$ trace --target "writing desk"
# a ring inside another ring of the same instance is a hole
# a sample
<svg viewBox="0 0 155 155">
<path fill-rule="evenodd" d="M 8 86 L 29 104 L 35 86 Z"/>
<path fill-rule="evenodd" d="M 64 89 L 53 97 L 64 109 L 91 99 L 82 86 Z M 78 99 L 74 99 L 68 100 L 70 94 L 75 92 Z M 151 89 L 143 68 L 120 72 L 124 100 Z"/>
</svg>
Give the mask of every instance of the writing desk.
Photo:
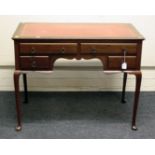
<svg viewBox="0 0 155 155">
<path fill-rule="evenodd" d="M 122 102 L 125 102 L 125 93 L 127 77 L 128 74 L 132 74 L 135 75 L 136 83 L 135 90 L 135 94 L 133 106 L 132 123 L 132 129 L 135 130 L 137 129 L 136 124 L 136 117 L 137 113 L 141 82 L 142 75 L 141 70 L 141 59 L 142 43 L 144 39 L 142 35 L 130 24 L 122 23 L 21 23 L 18 27 L 13 36 L 15 51 L 15 64 L 14 81 L 16 102 L 17 120 L 17 125 L 16 130 L 18 131 L 22 129 L 21 122 L 21 104 L 19 92 L 19 78 L 21 74 L 23 74 L 25 102 L 28 102 L 27 87 L 27 79 L 26 75 L 27 71 L 49 71 L 53 70 L 53 67 L 56 60 L 60 58 L 71 59 L 75 58 L 79 60 L 83 58 L 88 59 L 98 58 L 102 63 L 104 72 L 114 72 L 118 71 L 124 74 L 123 82 L 122 97 Z"/>
</svg>

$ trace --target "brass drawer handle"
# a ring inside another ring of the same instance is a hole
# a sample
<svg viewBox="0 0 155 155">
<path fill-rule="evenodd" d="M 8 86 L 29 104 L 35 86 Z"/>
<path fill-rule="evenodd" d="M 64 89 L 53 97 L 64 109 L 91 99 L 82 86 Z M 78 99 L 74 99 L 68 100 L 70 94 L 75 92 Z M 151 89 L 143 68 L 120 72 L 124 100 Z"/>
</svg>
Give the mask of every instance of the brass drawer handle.
<svg viewBox="0 0 155 155">
<path fill-rule="evenodd" d="M 93 49 L 91 50 L 94 55 L 96 53 L 96 49 L 95 48 L 91 48 Z"/>
<path fill-rule="evenodd" d="M 61 54 L 65 54 L 65 49 L 64 46 L 61 50 Z"/>
<path fill-rule="evenodd" d="M 31 53 L 31 54 L 35 54 L 36 52 L 35 48 L 33 47 L 32 46 Z"/>
<path fill-rule="evenodd" d="M 37 66 L 36 61 L 32 61 L 31 67 L 34 68 L 38 67 Z"/>
</svg>

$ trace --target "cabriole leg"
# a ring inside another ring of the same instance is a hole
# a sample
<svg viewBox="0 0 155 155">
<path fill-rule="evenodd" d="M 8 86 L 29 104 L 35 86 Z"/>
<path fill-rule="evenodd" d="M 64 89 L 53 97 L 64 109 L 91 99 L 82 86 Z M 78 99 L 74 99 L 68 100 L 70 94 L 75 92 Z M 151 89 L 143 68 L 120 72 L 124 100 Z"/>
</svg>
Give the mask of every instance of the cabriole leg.
<svg viewBox="0 0 155 155">
<path fill-rule="evenodd" d="M 19 84 L 19 78 L 21 74 L 20 71 L 15 71 L 14 74 L 14 83 L 15 93 L 16 107 L 17 118 L 17 122 L 16 131 L 20 131 L 22 129 L 21 122 L 21 106 L 20 99 Z"/>
<path fill-rule="evenodd" d="M 140 71 L 138 72 L 134 72 L 130 74 L 134 74 L 136 78 L 136 83 L 135 92 L 134 101 L 133 108 L 132 123 L 132 130 L 137 130 L 136 121 L 137 112 L 138 108 L 138 104 L 139 100 L 140 90 L 142 77 L 142 73 Z"/>
</svg>

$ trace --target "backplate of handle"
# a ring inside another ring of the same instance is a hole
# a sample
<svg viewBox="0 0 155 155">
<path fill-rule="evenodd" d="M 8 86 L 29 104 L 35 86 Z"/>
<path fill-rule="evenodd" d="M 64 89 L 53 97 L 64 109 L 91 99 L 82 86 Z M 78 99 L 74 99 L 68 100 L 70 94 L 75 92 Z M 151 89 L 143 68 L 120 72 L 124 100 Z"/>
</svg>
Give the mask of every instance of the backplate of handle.
<svg viewBox="0 0 155 155">
<path fill-rule="evenodd" d="M 32 47 L 31 52 L 31 54 L 35 54 L 36 52 L 34 47 Z"/>
<path fill-rule="evenodd" d="M 34 68 L 38 67 L 37 66 L 36 61 L 32 61 L 31 67 Z"/>
</svg>

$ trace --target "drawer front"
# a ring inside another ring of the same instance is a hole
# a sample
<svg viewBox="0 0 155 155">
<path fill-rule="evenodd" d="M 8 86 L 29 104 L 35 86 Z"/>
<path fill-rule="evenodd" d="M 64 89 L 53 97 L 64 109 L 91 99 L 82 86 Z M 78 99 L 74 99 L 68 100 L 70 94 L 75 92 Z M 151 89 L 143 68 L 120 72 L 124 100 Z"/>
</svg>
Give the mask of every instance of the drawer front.
<svg viewBox="0 0 155 155">
<path fill-rule="evenodd" d="M 20 68 L 24 70 L 46 70 L 50 69 L 50 62 L 49 57 L 20 57 Z"/>
<path fill-rule="evenodd" d="M 125 54 L 130 55 L 136 55 L 136 51 L 137 45 L 136 43 L 84 43 L 82 44 L 81 45 L 81 52 L 84 53 L 90 53 L 94 54 L 97 53 L 97 54 L 118 55 L 122 56 L 124 52 L 124 49 L 127 53 Z"/>
<path fill-rule="evenodd" d="M 41 55 L 52 54 L 67 54 L 76 53 L 77 51 L 77 44 L 75 43 L 21 43 L 20 46 L 20 55 L 27 55 L 27 54 L 32 55 L 36 55 L 43 54 Z"/>
<path fill-rule="evenodd" d="M 121 66 L 124 60 L 124 58 L 119 56 L 110 56 L 108 59 L 108 69 L 113 70 L 122 70 Z M 127 58 L 126 56 L 127 68 L 126 70 L 135 69 L 137 68 L 137 61 L 136 57 L 132 56 L 128 56 Z"/>
</svg>

